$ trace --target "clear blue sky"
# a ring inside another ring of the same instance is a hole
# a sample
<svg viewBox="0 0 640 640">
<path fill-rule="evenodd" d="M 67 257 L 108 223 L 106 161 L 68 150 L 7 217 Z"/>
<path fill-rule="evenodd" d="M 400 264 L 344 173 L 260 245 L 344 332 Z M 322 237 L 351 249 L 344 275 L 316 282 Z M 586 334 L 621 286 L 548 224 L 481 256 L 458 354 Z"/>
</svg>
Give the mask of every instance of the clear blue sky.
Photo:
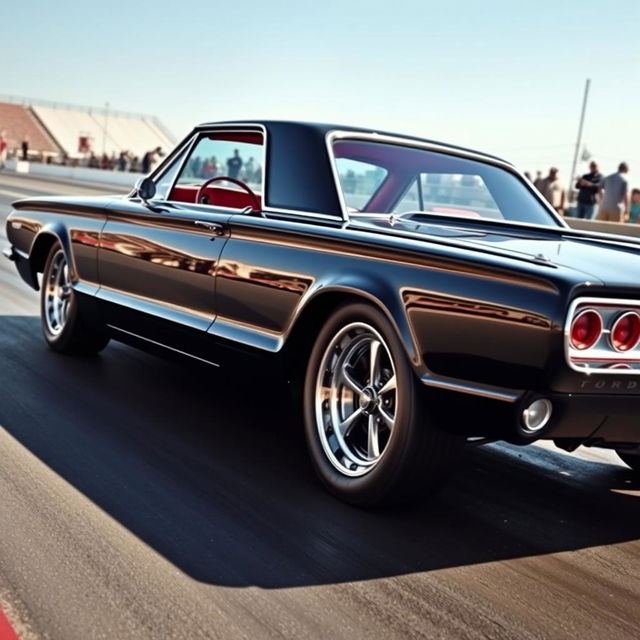
<svg viewBox="0 0 640 640">
<path fill-rule="evenodd" d="M 1 39 L 0 92 L 98 106 L 108 101 L 114 109 L 155 114 L 180 137 L 197 121 L 259 117 L 330 121 L 412 133 L 496 153 L 531 171 L 557 165 L 566 181 L 569 171 L 585 77 L 593 79 L 584 140 L 607 173 L 623 158 L 631 164 L 632 183 L 640 185 L 640 0 L 525 2 L 495 0 L 446 2 L 389 0 L 304 2 L 262 1 L 160 3 L 143 1 L 77 2 L 68 0 L 19 2 L 4 0 L 0 6 Z"/>
</svg>

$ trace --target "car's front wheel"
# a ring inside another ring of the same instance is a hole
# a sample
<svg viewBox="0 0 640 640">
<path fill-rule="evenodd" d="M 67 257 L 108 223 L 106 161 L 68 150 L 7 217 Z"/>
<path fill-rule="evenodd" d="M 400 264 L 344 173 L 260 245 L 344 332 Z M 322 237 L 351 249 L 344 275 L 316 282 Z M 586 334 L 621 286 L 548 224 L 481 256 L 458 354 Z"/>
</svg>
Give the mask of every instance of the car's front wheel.
<svg viewBox="0 0 640 640">
<path fill-rule="evenodd" d="M 415 377 L 396 332 L 383 314 L 367 304 L 356 303 L 343 306 L 325 324 L 313 347 L 307 369 L 304 393 L 305 433 L 313 465 L 320 479 L 333 494 L 350 503 L 365 506 L 402 502 L 432 493 L 441 486 L 451 467 L 460 443 L 459 438 L 441 429 L 425 406 Z"/>
<path fill-rule="evenodd" d="M 621 460 L 631 468 L 635 471 L 640 472 L 640 452 L 634 452 L 622 451 L 618 450 L 617 453 Z"/>
<path fill-rule="evenodd" d="M 41 291 L 41 323 L 43 335 L 48 345 L 52 350 L 62 353 L 82 355 L 89 355 L 97 353 L 107 345 L 109 338 L 86 318 L 79 307 L 72 284 L 71 273 L 66 254 L 59 242 L 55 242 L 51 248 L 44 267 Z"/>
</svg>

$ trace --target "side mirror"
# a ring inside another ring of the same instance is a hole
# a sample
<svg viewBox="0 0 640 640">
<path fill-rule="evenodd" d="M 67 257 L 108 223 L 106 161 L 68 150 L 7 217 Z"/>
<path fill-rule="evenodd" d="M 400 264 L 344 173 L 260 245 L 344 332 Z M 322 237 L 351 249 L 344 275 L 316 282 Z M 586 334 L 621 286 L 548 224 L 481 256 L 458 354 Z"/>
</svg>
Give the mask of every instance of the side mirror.
<svg viewBox="0 0 640 640">
<path fill-rule="evenodd" d="M 152 199 L 156 192 L 156 187 L 154 182 L 148 177 L 140 178 L 136 183 L 135 188 L 136 195 L 146 204 L 148 204 L 148 200 Z"/>
</svg>

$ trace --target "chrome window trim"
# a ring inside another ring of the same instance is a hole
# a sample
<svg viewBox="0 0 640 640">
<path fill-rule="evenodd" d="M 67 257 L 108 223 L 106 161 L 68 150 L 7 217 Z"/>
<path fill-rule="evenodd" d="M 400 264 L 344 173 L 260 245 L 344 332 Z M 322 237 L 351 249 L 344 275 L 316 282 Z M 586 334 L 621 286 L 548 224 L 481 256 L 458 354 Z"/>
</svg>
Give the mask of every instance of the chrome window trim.
<svg viewBox="0 0 640 640">
<path fill-rule="evenodd" d="M 360 132 L 336 129 L 328 132 L 325 137 L 326 145 L 334 178 L 334 185 L 337 191 L 342 211 L 343 220 L 349 221 L 350 217 L 340 185 L 333 149 L 333 143 L 337 140 L 356 140 L 416 148 L 441 153 L 492 165 L 507 171 L 519 179 L 558 224 L 560 228 L 571 228 L 564 220 L 531 184 L 522 173 L 512 165 L 504 161 L 475 152 L 449 147 L 442 144 L 410 139 L 399 136 L 385 134 Z M 505 220 L 504 222 L 496 220 L 496 224 L 516 224 L 516 222 Z M 550 225 L 536 225 L 545 228 L 557 228 Z M 533 226 L 529 223 L 520 223 L 524 226 Z M 387 216 L 391 214 L 380 214 Z"/>
<path fill-rule="evenodd" d="M 189 147 L 168 193 L 171 194 L 184 167 L 195 145 L 205 135 L 209 132 L 228 133 L 254 133 L 258 128 L 263 136 L 262 153 L 261 164 L 262 168 L 261 193 L 263 205 L 262 210 L 268 210 L 265 205 L 266 199 L 266 193 L 265 188 L 266 184 L 267 128 L 263 124 L 242 122 L 232 124 L 208 125 L 201 127 L 196 127 L 191 137 L 180 147 L 180 151 L 189 143 Z M 186 203 L 169 199 L 157 200 L 153 199 L 152 202 L 165 202 L 194 205 L 198 203 Z M 236 213 L 241 212 L 244 208 L 215 207 L 218 208 L 232 211 Z M 150 176 L 154 181 L 162 175 L 154 173 Z M 210 205 L 200 205 L 209 208 L 213 207 Z"/>
<path fill-rule="evenodd" d="M 202 135 L 212 131 L 234 133 L 251 133 L 258 129 L 263 134 L 262 155 L 261 161 L 262 171 L 261 187 L 262 205 L 261 212 L 266 214 L 270 213 L 282 215 L 294 215 L 334 221 L 341 220 L 341 217 L 329 214 L 277 207 L 273 207 L 268 204 L 267 181 L 267 173 L 269 169 L 267 162 L 267 149 L 269 142 L 268 130 L 263 124 L 250 122 L 241 122 L 230 124 L 212 124 L 196 127 L 193 134 L 181 145 L 176 153 L 170 154 L 175 157 L 187 144 L 189 147 L 169 191 L 171 193 L 185 164 L 195 145 Z M 217 207 L 214 208 L 241 214 L 243 208 Z M 161 172 L 165 171 L 162 164 L 151 177 L 155 180 L 161 177 Z M 164 199 L 157 202 L 165 202 L 185 204 L 198 204 L 196 203 L 184 203 L 179 201 Z M 212 205 L 200 205 L 210 210 Z"/>
<path fill-rule="evenodd" d="M 289 215 L 301 216 L 336 221 L 341 221 L 340 217 L 334 215 L 307 211 L 282 208 L 278 208 L 268 207 L 267 213 L 284 216 Z"/>
<path fill-rule="evenodd" d="M 589 365 L 581 366 L 574 363 L 571 358 L 570 337 L 570 328 L 575 315 L 576 308 L 581 305 L 599 305 L 619 308 L 620 307 L 627 307 L 627 310 L 635 310 L 640 312 L 640 299 L 613 298 L 593 297 L 580 297 L 573 300 L 569 307 L 564 327 L 564 349 L 565 359 L 569 367 L 575 371 L 587 375 L 620 375 L 624 376 L 633 375 L 640 375 L 640 369 L 598 369 L 590 367 Z M 640 355 L 636 358 L 628 358 L 620 357 L 620 353 L 612 350 L 611 364 L 616 363 L 616 361 L 635 360 L 640 364 Z M 608 333 L 607 329 L 603 327 L 603 332 Z"/>
<path fill-rule="evenodd" d="M 156 183 L 170 168 L 171 164 L 178 155 L 188 146 L 192 145 L 197 136 L 197 132 L 193 131 L 184 138 L 153 171 L 149 173 L 147 177 L 151 179 Z M 130 198 L 134 198 L 136 194 L 134 187 L 128 197 Z M 158 200 L 162 202 L 166 200 Z"/>
<path fill-rule="evenodd" d="M 183 145 L 185 152 L 184 156 L 179 166 L 175 176 L 173 180 L 167 193 L 167 196 L 170 196 L 174 188 L 176 183 L 179 176 L 183 170 L 186 163 L 198 139 L 198 135 L 194 134 L 186 145 Z M 169 201 L 167 197 L 163 201 Z M 161 179 L 162 175 L 157 178 Z M 167 167 L 167 172 L 169 169 Z"/>
</svg>

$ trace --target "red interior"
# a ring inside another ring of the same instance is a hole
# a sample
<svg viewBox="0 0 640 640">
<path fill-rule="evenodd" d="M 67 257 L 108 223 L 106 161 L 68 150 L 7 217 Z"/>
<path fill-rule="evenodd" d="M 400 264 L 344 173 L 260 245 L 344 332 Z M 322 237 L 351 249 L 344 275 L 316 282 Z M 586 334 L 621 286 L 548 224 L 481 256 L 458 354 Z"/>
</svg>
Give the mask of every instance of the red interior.
<svg viewBox="0 0 640 640">
<path fill-rule="evenodd" d="M 214 140 L 219 140 L 251 144 L 259 145 L 263 145 L 263 135 L 259 132 L 215 132 L 205 136 L 208 138 Z"/>
<path fill-rule="evenodd" d="M 220 186 L 214 184 L 204 188 L 204 195 L 208 196 L 209 205 L 243 209 L 248 206 L 253 208 L 254 202 L 251 196 L 244 191 Z M 199 189 L 199 185 L 175 185 L 172 191 L 170 199 L 175 201 L 195 203 L 197 194 Z M 260 195 L 255 194 L 261 209 L 262 204 Z"/>
<path fill-rule="evenodd" d="M 218 182 L 204 188 L 203 195 L 207 196 L 209 205 L 241 209 L 248 207 L 254 207 L 254 200 L 247 192 L 238 189 L 220 186 Z M 215 140 L 220 140 L 258 145 L 263 145 L 263 133 L 247 131 L 241 132 L 231 131 L 211 132 L 206 137 Z M 170 194 L 170 200 L 192 203 L 196 203 L 196 197 L 200 185 L 175 185 Z M 256 193 L 256 198 L 261 209 L 262 205 L 261 196 Z"/>
</svg>

